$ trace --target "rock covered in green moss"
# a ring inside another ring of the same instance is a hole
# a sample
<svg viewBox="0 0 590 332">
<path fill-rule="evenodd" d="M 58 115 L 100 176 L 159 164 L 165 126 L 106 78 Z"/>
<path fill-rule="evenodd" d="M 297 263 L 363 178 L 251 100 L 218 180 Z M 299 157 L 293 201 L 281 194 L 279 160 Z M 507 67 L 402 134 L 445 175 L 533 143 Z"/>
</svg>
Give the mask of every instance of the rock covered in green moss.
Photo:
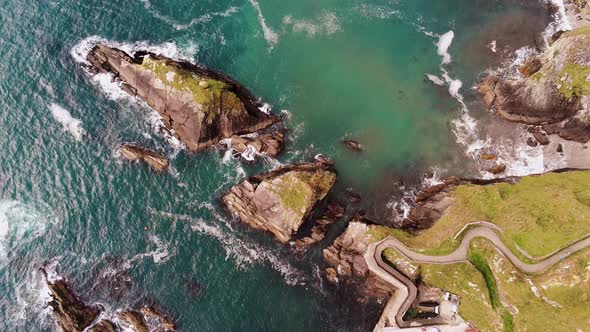
<svg viewBox="0 0 590 332">
<path fill-rule="evenodd" d="M 112 73 L 122 84 L 122 88 L 130 94 L 139 97 L 160 114 L 166 127 L 172 132 L 192 151 L 197 152 L 216 144 L 221 140 L 237 135 L 253 133 L 266 128 L 280 121 L 278 117 L 261 111 L 259 103 L 250 92 L 233 79 L 219 72 L 209 69 L 146 52 L 137 52 L 133 57 L 118 49 L 100 44 L 94 47 L 87 57 L 92 69 L 98 73 Z"/>
<path fill-rule="evenodd" d="M 495 110 L 498 115 L 510 121 L 539 125 L 549 134 L 557 134 L 566 139 L 584 143 L 590 140 L 590 28 L 581 28 L 576 30 L 564 33 L 542 54 L 528 60 L 521 68 L 524 77 L 520 79 L 505 79 L 494 76 L 487 77 L 479 84 L 479 91 L 487 105 Z"/>
<path fill-rule="evenodd" d="M 223 197 L 223 201 L 227 208 L 243 222 L 254 228 L 271 232 L 280 242 L 287 243 L 309 216 L 318 204 L 328 193 L 336 181 L 336 174 L 332 164 L 320 161 L 312 163 L 285 166 L 269 173 L 254 176 L 231 188 L 230 192 Z"/>
</svg>

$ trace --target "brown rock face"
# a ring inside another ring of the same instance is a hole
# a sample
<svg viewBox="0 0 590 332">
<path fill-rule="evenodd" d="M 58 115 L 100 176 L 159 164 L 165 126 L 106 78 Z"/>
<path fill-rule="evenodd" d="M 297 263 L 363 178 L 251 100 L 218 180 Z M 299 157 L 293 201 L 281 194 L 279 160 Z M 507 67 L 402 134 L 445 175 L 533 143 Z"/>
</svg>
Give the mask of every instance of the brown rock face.
<svg viewBox="0 0 590 332">
<path fill-rule="evenodd" d="M 319 219 L 315 220 L 315 224 L 311 230 L 311 234 L 303 238 L 299 239 L 295 241 L 295 249 L 300 252 L 302 252 L 321 241 L 325 238 L 328 228 L 328 226 L 336 222 L 336 219 L 341 218 L 344 212 L 344 208 L 340 204 L 332 202 L 326 207 L 326 211 Z"/>
<path fill-rule="evenodd" d="M 139 310 L 144 316 L 148 320 L 156 322 L 156 326 L 159 326 L 163 332 L 176 332 L 176 325 L 167 317 L 159 312 L 155 309 L 151 307 L 143 307 Z"/>
<path fill-rule="evenodd" d="M 336 174 L 332 165 L 320 161 L 316 162 L 283 167 L 272 172 L 252 177 L 235 186 L 222 198 L 226 207 L 243 222 L 254 228 L 271 232 L 280 242 L 287 243 L 315 208 L 318 203 L 326 196 L 336 181 Z"/>
<path fill-rule="evenodd" d="M 124 158 L 131 161 L 143 161 L 155 170 L 160 172 L 168 169 L 169 165 L 169 160 L 163 156 L 157 153 L 141 148 L 126 144 L 120 145 L 119 151 Z"/>
<path fill-rule="evenodd" d="M 130 310 L 126 310 L 118 313 L 117 314 L 118 319 L 128 328 L 135 332 L 149 332 L 149 329 L 143 315 L 135 311 Z"/>
<path fill-rule="evenodd" d="M 523 65 L 519 67 L 519 72 L 525 77 L 529 77 L 533 75 L 538 72 L 541 68 L 542 64 L 541 60 L 537 57 L 531 57 L 525 61 Z"/>
<path fill-rule="evenodd" d="M 386 299 L 390 296 L 392 291 L 391 286 L 380 278 L 369 271 L 365 261 L 364 257 L 369 245 L 373 240 L 370 234 L 371 228 L 376 226 L 366 224 L 360 216 L 357 216 L 352 219 L 344 233 L 335 240 L 332 245 L 322 251 L 324 260 L 329 266 L 326 270 L 326 276 L 329 281 L 333 283 L 343 283 L 357 286 L 363 295 L 363 300 L 370 298 L 374 298 L 382 300 Z"/>
<path fill-rule="evenodd" d="M 259 104 L 250 92 L 233 79 L 219 72 L 189 63 L 177 61 L 158 55 L 140 51 L 133 57 L 120 50 L 100 44 L 92 49 L 87 58 L 95 72 L 111 73 L 122 82 L 123 89 L 133 96 L 139 97 L 160 114 L 166 127 L 178 137 L 192 152 L 197 152 L 216 144 L 221 140 L 237 135 L 253 133 L 268 127 L 280 121 L 277 116 L 269 115 L 259 110 Z"/>
<path fill-rule="evenodd" d="M 524 77 L 520 79 L 503 79 L 499 77 L 489 76 L 480 83 L 478 90 L 487 106 L 495 110 L 497 115 L 509 121 L 517 122 L 540 126 L 549 134 L 556 134 L 565 139 L 585 143 L 590 140 L 590 123 L 587 116 L 590 106 L 589 100 L 590 92 L 590 54 L 588 50 L 590 45 L 590 29 L 579 29 L 573 31 L 560 34 L 554 44 L 541 55 L 527 60 L 520 70 Z"/>
<path fill-rule="evenodd" d="M 117 328 L 115 324 L 112 322 L 108 320 L 101 320 L 86 330 L 89 332 L 117 332 Z"/>
<path fill-rule="evenodd" d="M 78 299 L 74 293 L 69 288 L 63 280 L 56 280 L 54 281 L 48 281 L 47 285 L 50 291 L 50 295 L 52 299 L 48 304 L 52 309 L 53 316 L 61 332 L 81 332 L 93 322 L 100 312 L 100 308 L 93 306 L 88 306 Z"/>
<path fill-rule="evenodd" d="M 235 136 L 231 136 L 231 148 L 242 154 L 248 151 L 249 147 L 259 154 L 274 157 L 278 156 L 282 152 L 284 145 L 284 134 L 278 131 L 274 131 L 274 132 L 253 137 Z"/>
</svg>

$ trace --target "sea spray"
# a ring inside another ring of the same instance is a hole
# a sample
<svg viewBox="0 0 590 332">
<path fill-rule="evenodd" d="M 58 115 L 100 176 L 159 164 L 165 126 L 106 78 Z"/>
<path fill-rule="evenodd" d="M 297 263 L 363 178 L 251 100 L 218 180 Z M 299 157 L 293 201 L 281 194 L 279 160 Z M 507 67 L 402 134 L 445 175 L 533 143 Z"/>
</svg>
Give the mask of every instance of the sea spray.
<svg viewBox="0 0 590 332">
<path fill-rule="evenodd" d="M 81 141 L 83 137 L 86 133 L 82 126 L 82 122 L 72 116 L 70 112 L 61 106 L 55 103 L 51 103 L 48 107 L 53 117 L 56 121 L 62 125 L 64 131 L 69 132 L 77 141 Z"/>
</svg>

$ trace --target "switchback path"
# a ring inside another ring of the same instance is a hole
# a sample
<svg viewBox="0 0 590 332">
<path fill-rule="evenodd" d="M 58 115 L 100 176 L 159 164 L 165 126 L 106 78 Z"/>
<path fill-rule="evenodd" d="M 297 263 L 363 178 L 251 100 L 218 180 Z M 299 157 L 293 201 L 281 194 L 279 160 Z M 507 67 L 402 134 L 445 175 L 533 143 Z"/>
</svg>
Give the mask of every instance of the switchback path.
<svg viewBox="0 0 590 332">
<path fill-rule="evenodd" d="M 403 317 L 417 296 L 417 290 L 413 282 L 383 261 L 382 254 L 385 249 L 392 248 L 409 260 L 415 263 L 432 264 L 444 264 L 463 263 L 468 261 L 467 255 L 471 241 L 476 238 L 484 238 L 488 240 L 519 270 L 526 273 L 542 273 L 563 259 L 581 250 L 590 246 L 590 236 L 585 237 L 546 258 L 538 263 L 532 264 L 524 263 L 509 250 L 494 230 L 500 230 L 497 226 L 484 222 L 480 222 L 478 227 L 469 230 L 464 236 L 458 248 L 450 254 L 443 256 L 434 256 L 418 253 L 411 249 L 395 238 L 389 237 L 379 242 L 373 243 L 369 246 L 365 255 L 365 260 L 370 270 L 391 284 L 397 290 L 388 302 L 379 322 L 373 331 L 380 331 L 387 325 L 393 325 L 401 328 L 413 325 L 408 322 L 403 321 Z"/>
</svg>

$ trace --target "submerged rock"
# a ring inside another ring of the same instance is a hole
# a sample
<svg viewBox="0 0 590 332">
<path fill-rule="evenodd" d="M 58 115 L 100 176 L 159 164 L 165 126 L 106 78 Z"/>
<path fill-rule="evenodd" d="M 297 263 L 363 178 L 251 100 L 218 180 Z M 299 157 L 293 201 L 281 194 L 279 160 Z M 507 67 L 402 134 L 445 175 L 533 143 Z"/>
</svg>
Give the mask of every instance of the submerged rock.
<svg viewBox="0 0 590 332">
<path fill-rule="evenodd" d="M 312 163 L 285 166 L 269 173 L 254 176 L 231 188 L 230 192 L 223 197 L 223 201 L 226 207 L 243 222 L 254 228 L 271 232 L 280 242 L 287 243 L 313 211 L 318 203 L 326 196 L 336 181 L 336 175 L 333 165 L 319 161 Z"/>
<path fill-rule="evenodd" d="M 590 28 L 581 28 L 576 30 L 561 34 L 554 44 L 540 56 L 528 60 L 521 70 L 525 78 L 515 80 L 489 76 L 481 82 L 478 89 L 486 104 L 495 110 L 499 116 L 510 121 L 542 126 L 548 134 L 556 134 L 565 139 L 584 143 L 590 140 L 590 122 L 588 116 L 590 109 Z"/>
<path fill-rule="evenodd" d="M 139 97 L 160 114 L 167 129 L 174 133 L 191 151 L 197 152 L 217 144 L 221 140 L 234 136 L 257 132 L 280 121 L 279 117 L 261 112 L 259 104 L 250 92 L 233 79 L 219 72 L 210 69 L 146 52 L 137 52 L 133 57 L 118 49 L 99 44 L 90 51 L 87 57 L 93 71 L 100 73 L 112 73 L 122 84 L 122 88 L 131 95 Z"/>
<path fill-rule="evenodd" d="M 350 150 L 358 152 L 361 152 L 365 150 L 365 146 L 358 142 L 353 140 L 343 140 L 342 143 Z"/>
<path fill-rule="evenodd" d="M 168 169 L 169 165 L 169 160 L 165 157 L 159 154 L 149 150 L 126 144 L 120 145 L 119 151 L 124 158 L 130 161 L 137 161 L 139 160 L 144 162 L 157 171 L 164 171 Z"/>
<path fill-rule="evenodd" d="M 63 280 L 46 281 L 49 289 L 51 299 L 48 304 L 52 309 L 52 314 L 60 330 L 64 332 L 81 332 L 91 324 L 100 313 L 100 309 L 96 306 L 89 306 L 82 302 L 70 289 Z"/>
</svg>

